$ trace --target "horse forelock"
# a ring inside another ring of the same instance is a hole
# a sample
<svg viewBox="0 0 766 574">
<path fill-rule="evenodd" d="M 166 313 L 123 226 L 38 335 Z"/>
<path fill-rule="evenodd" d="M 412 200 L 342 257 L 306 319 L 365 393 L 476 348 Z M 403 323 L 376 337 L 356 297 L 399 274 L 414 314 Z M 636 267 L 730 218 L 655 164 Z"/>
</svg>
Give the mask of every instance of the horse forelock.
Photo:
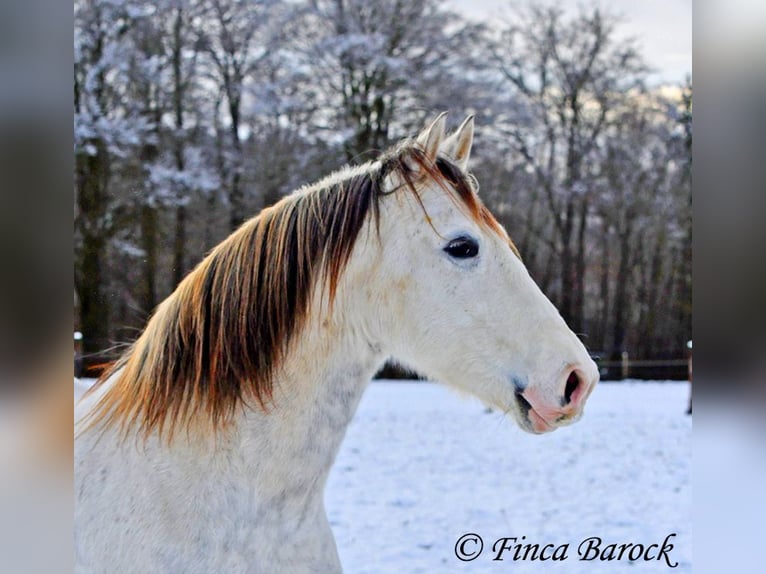
<svg viewBox="0 0 766 574">
<path fill-rule="evenodd" d="M 339 281 L 362 227 L 371 215 L 379 233 L 379 201 L 383 195 L 397 191 L 384 189 L 388 174 L 397 174 L 422 205 L 418 190 L 425 179 L 433 179 L 455 199 L 479 224 L 506 237 L 499 224 L 477 197 L 466 174 L 443 156 L 431 162 L 417 145 L 397 147 L 366 169 L 351 171 L 348 177 L 293 193 L 243 224 L 208 255 L 157 308 L 146 328 L 125 354 L 97 382 L 94 389 L 113 379 L 86 421 L 86 428 L 99 424 L 119 426 L 125 434 L 134 424 L 146 438 L 156 431 L 170 440 L 178 429 L 215 431 L 229 426 L 237 409 L 249 404 L 268 413 L 278 372 L 311 312 L 311 302 L 318 284 L 325 290 L 331 307 L 336 297 Z"/>
</svg>

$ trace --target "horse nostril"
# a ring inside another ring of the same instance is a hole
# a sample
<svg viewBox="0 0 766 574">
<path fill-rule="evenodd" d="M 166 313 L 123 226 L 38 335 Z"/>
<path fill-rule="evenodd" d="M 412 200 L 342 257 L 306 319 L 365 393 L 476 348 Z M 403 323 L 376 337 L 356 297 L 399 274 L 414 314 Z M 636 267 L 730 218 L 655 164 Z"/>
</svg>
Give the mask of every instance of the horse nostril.
<svg viewBox="0 0 766 574">
<path fill-rule="evenodd" d="M 570 403 L 573 395 L 579 385 L 580 381 L 578 376 L 574 370 L 569 375 L 566 383 L 564 397 L 564 403 L 565 405 Z"/>
</svg>

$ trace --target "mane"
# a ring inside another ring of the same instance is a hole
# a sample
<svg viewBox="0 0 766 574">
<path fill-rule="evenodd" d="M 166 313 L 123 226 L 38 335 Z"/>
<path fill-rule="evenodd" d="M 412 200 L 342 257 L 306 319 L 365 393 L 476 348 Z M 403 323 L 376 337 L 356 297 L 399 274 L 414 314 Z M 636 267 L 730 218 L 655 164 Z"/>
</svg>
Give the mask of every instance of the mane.
<svg viewBox="0 0 766 574">
<path fill-rule="evenodd" d="M 507 237 L 499 224 L 478 199 L 467 176 L 449 160 L 441 156 L 432 162 L 417 144 L 409 142 L 383 155 L 379 161 L 345 173 L 340 172 L 313 186 L 300 189 L 249 220 L 212 250 L 156 309 L 142 334 L 94 385 L 93 390 L 115 377 L 84 421 L 85 427 L 117 425 L 126 435 L 129 428 L 136 428 L 145 438 L 155 431 L 170 440 L 179 427 L 209 426 L 214 432 L 229 425 L 236 410 L 247 403 L 267 412 L 273 396 L 274 378 L 306 323 L 313 294 L 321 286 L 332 306 L 340 277 L 350 257 L 357 238 L 366 221 L 372 218 L 379 233 L 379 202 L 384 194 L 399 191 L 382 189 L 388 174 L 400 174 L 404 190 L 413 194 L 423 207 L 417 188 L 425 178 L 433 178 L 475 221 Z"/>
</svg>

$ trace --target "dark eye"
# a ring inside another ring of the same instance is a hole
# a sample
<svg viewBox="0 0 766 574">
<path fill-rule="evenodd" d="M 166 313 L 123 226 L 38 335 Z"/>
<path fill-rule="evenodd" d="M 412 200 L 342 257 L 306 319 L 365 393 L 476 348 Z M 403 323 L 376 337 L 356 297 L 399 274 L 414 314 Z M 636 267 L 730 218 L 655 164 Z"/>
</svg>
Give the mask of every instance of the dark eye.
<svg viewBox="0 0 766 574">
<path fill-rule="evenodd" d="M 478 243 L 473 238 L 463 236 L 452 240 L 444 247 L 444 251 L 452 257 L 459 259 L 463 259 L 472 258 L 478 255 L 479 249 Z"/>
</svg>

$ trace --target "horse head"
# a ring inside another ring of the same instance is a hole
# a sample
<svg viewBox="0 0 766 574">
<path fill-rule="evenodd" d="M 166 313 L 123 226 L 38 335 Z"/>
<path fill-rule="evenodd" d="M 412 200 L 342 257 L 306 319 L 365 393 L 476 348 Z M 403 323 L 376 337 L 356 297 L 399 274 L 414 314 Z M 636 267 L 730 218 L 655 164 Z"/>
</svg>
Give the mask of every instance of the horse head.
<svg viewBox="0 0 766 574">
<path fill-rule="evenodd" d="M 389 173 L 378 210 L 378 241 L 366 241 L 361 290 L 373 310 L 369 327 L 390 355 L 420 372 L 477 397 L 493 407 L 511 414 L 522 428 L 533 433 L 547 432 L 578 419 L 599 378 L 598 369 L 583 345 L 531 277 L 506 231 L 481 203 L 467 169 L 473 137 L 473 120 L 469 116 L 452 136 L 445 137 L 445 120 L 442 114 L 413 141 L 403 144 L 416 150 L 407 156 L 405 169 Z M 392 192 L 408 186 L 413 193 Z"/>
</svg>

